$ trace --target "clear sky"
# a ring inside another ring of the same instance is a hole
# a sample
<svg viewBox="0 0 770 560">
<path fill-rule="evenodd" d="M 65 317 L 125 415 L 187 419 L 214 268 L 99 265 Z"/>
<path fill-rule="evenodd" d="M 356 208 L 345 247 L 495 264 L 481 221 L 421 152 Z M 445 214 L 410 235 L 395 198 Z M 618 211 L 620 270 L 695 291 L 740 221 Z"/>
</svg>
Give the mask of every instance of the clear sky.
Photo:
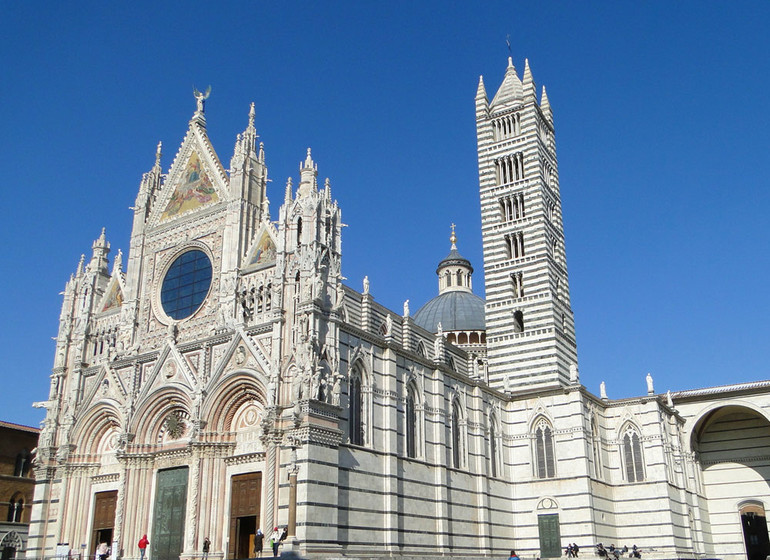
<svg viewBox="0 0 770 560">
<path fill-rule="evenodd" d="M 2 294 L 0 383 L 4 393 L 0 419 L 35 426 L 43 417 L 30 403 L 47 399 L 63 286 L 104 225 L 113 248 L 127 250 L 134 202 L 142 173 L 151 168 L 157 141 L 164 142 L 163 169 L 168 170 L 195 108 L 191 87 L 213 86 L 206 110 L 210 139 L 227 167 L 237 133 L 246 128 L 249 102 L 256 102 L 256 127 L 265 146 L 271 182 L 268 192 L 275 217 L 287 176 L 296 177 L 307 147 L 312 147 L 321 182 L 327 176 L 343 214 L 343 273 L 357 290 L 368 274 L 374 299 L 398 311 L 408 297 L 413 311 L 437 293 L 435 266 L 449 251 L 449 225 L 456 222 L 459 250 L 475 265 L 474 290 L 483 295 L 474 98 L 480 74 L 492 96 L 504 75 L 510 37 L 514 63 L 520 71 L 527 56 L 538 88 L 545 83 L 554 112 L 570 286 L 576 322 L 581 381 L 595 393 L 604 379 L 611 399 L 644 394 L 646 372 L 651 372 L 658 392 L 769 378 L 770 307 L 768 233 L 770 118 L 768 59 L 770 52 L 770 3 L 766 2 L 485 2 L 9 2 L 0 19 L 0 161 L 2 165 Z"/>
</svg>

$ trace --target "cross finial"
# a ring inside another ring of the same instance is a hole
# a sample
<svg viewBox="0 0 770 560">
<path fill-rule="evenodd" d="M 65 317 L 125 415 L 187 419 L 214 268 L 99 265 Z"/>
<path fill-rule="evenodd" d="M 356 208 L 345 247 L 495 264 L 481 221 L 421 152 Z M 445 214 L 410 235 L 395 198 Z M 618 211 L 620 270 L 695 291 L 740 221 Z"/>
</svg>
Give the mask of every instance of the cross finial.
<svg viewBox="0 0 770 560">
<path fill-rule="evenodd" d="M 456 226 L 453 222 L 451 225 L 451 232 L 450 241 L 452 245 L 451 247 L 452 249 L 456 249 L 456 243 L 457 239 L 455 234 L 455 230 Z"/>
</svg>

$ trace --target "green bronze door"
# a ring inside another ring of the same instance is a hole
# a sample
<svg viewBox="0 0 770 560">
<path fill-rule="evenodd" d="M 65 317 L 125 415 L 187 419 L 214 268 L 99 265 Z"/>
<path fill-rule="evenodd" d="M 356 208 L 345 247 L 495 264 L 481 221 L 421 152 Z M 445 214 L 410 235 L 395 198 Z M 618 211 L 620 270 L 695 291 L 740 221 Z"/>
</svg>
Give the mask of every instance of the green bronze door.
<svg viewBox="0 0 770 560">
<path fill-rule="evenodd" d="M 538 525 L 540 545 L 540 555 L 544 558 L 559 558 L 561 555 L 560 530 L 558 514 L 548 514 L 544 515 L 538 515 Z"/>
<path fill-rule="evenodd" d="M 188 466 L 158 471 L 156 493 L 154 508 L 152 540 L 152 552 L 150 556 L 153 560 L 178 560 L 183 548 L 188 477 Z"/>
</svg>

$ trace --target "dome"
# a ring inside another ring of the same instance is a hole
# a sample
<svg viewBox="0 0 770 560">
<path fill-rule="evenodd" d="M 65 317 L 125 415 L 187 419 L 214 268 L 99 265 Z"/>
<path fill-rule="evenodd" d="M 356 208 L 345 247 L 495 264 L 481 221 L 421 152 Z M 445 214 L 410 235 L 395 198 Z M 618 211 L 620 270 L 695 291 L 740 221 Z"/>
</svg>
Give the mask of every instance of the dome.
<svg viewBox="0 0 770 560">
<path fill-rule="evenodd" d="M 433 333 L 438 332 L 438 324 L 440 321 L 443 331 L 485 331 L 485 303 L 482 298 L 468 291 L 449 291 L 440 294 L 421 307 L 414 316 L 415 323 L 421 327 Z"/>
<path fill-rule="evenodd" d="M 443 269 L 449 266 L 461 266 L 466 268 L 469 270 L 469 274 L 473 274 L 473 269 L 469 260 L 462 256 L 453 245 L 453 247 L 449 254 L 438 264 L 437 273 L 438 273 Z"/>
</svg>

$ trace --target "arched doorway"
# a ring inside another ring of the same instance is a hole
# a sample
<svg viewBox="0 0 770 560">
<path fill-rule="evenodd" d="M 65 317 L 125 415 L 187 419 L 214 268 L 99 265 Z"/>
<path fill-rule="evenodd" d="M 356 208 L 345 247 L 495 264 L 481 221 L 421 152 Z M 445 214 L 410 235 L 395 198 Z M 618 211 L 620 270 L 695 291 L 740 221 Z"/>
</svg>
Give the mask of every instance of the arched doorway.
<svg viewBox="0 0 770 560">
<path fill-rule="evenodd" d="M 760 504 L 756 503 L 750 503 L 743 505 L 740 509 L 740 513 L 744 539 L 746 550 L 748 560 L 765 560 L 770 549 L 770 542 L 764 507 Z"/>
</svg>

